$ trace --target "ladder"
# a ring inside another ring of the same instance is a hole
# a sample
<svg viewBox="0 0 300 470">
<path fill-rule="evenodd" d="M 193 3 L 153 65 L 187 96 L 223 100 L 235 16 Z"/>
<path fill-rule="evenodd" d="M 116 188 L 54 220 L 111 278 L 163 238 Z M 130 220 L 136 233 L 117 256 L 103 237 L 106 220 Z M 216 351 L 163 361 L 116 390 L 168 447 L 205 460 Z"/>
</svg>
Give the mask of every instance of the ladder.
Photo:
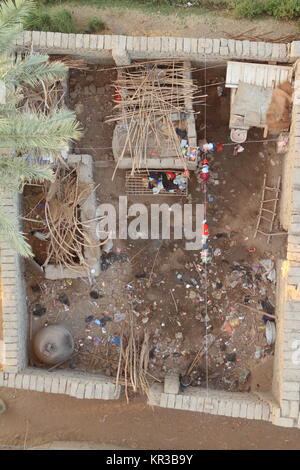
<svg viewBox="0 0 300 470">
<path fill-rule="evenodd" d="M 281 177 L 278 177 L 277 185 L 275 187 L 271 187 L 266 185 L 266 179 L 268 175 L 264 174 L 263 188 L 262 192 L 262 196 L 260 206 L 254 238 L 256 238 L 257 234 L 259 233 L 267 237 L 267 243 L 270 243 L 270 240 L 273 235 L 282 235 L 287 233 L 285 232 L 272 233 L 276 214 L 280 191 Z M 266 229 L 262 229 L 263 222 L 268 228 Z M 265 196 L 268 191 L 269 196 Z"/>
</svg>

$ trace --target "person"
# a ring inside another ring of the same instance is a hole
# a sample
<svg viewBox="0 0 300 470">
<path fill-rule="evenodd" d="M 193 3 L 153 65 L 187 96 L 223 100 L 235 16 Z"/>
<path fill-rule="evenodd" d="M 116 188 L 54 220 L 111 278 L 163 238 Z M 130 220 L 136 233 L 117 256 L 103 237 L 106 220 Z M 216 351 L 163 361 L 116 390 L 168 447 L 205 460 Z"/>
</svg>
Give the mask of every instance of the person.
<svg viewBox="0 0 300 470">
<path fill-rule="evenodd" d="M 210 176 L 209 170 L 208 161 L 209 160 L 205 159 L 201 162 L 202 164 L 201 172 L 200 176 L 201 180 L 205 183 L 209 180 Z"/>
</svg>

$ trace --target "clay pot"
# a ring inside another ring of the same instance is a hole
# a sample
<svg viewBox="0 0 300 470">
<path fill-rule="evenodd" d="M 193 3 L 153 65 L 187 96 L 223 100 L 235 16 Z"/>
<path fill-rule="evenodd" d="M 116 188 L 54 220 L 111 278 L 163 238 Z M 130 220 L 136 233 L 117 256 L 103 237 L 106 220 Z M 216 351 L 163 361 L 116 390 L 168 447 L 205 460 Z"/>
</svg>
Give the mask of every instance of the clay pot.
<svg viewBox="0 0 300 470">
<path fill-rule="evenodd" d="M 64 361 L 70 358 L 74 350 L 74 343 L 73 338 L 69 330 L 62 325 L 56 324 L 45 327 L 38 331 L 33 340 L 33 348 L 35 354 L 40 361 L 48 365 L 54 365 Z"/>
</svg>

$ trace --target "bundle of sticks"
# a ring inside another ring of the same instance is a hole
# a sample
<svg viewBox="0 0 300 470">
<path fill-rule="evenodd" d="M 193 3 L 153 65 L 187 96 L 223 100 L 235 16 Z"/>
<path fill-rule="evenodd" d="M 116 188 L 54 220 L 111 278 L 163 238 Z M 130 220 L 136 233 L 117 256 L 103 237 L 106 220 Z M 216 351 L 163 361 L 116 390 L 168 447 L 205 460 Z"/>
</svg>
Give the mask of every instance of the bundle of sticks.
<svg viewBox="0 0 300 470">
<path fill-rule="evenodd" d="M 80 213 L 80 206 L 90 194 L 93 188 L 93 184 L 79 184 L 76 168 L 71 169 L 67 167 L 58 167 L 56 174 L 56 180 L 51 183 L 45 182 L 43 188 L 45 195 L 45 215 L 47 231 L 46 237 L 49 241 L 46 260 L 44 266 L 50 263 L 76 270 L 77 265 L 86 266 L 84 255 L 84 248 L 95 246 L 91 240 L 89 240 L 85 226 L 88 222 L 84 224 L 81 220 Z"/>
<path fill-rule="evenodd" d="M 121 382 L 125 387 L 125 395 L 128 402 L 129 400 L 129 388 L 135 393 L 138 391 L 148 395 L 149 385 L 147 378 L 147 373 L 149 362 L 149 333 L 145 330 L 141 341 L 136 329 L 136 324 L 134 314 L 130 311 L 128 319 L 126 330 L 122 332 L 120 354 L 116 380 L 116 384 Z"/>
<path fill-rule="evenodd" d="M 148 141 L 154 139 L 158 148 L 160 148 L 162 133 L 165 137 L 165 142 L 174 151 L 174 155 L 181 159 L 184 167 L 186 166 L 180 146 L 180 138 L 176 133 L 171 114 L 178 113 L 193 113 L 192 100 L 201 97 L 197 95 L 198 88 L 190 77 L 191 68 L 183 63 L 177 63 L 173 60 L 164 62 L 156 61 L 139 64 L 126 68 L 122 67 L 118 69 L 118 78 L 113 85 L 115 89 L 115 98 L 114 115 L 109 117 L 106 122 L 121 122 L 126 131 L 126 136 L 122 150 L 118 156 L 117 167 L 128 150 L 132 159 L 132 175 L 136 169 L 144 167 L 150 152 Z"/>
</svg>

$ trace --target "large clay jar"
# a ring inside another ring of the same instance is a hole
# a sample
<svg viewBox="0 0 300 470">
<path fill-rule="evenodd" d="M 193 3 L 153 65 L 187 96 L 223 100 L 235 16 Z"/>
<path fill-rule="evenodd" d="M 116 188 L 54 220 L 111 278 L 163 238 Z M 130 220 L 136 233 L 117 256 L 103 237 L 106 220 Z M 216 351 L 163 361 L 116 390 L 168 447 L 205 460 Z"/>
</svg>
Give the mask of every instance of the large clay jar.
<svg viewBox="0 0 300 470">
<path fill-rule="evenodd" d="M 38 331 L 33 340 L 33 348 L 35 354 L 40 361 L 48 365 L 54 365 L 67 360 L 70 358 L 74 350 L 74 343 L 73 338 L 69 330 L 62 325 L 56 324 L 45 327 Z"/>
</svg>

